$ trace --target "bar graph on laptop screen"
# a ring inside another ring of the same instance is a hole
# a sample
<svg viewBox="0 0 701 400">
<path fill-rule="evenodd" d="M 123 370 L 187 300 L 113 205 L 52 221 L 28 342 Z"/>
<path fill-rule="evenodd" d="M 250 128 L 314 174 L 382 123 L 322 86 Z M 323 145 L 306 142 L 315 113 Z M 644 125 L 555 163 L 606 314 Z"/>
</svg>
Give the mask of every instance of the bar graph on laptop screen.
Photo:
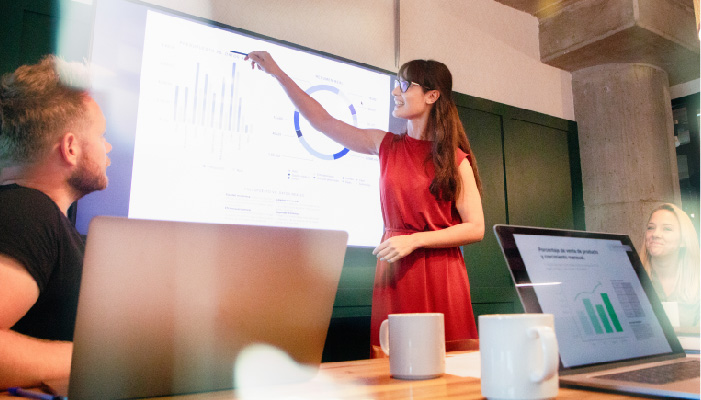
<svg viewBox="0 0 701 400">
<path fill-rule="evenodd" d="M 581 302 L 582 308 L 577 311 L 583 332 L 586 336 L 605 334 L 603 333 L 624 332 L 622 327 L 616 311 L 612 304 L 608 293 L 597 291 L 602 285 L 599 281 L 591 292 L 581 292 L 576 294 L 574 301 Z"/>
<path fill-rule="evenodd" d="M 594 355 L 600 362 L 602 353 L 610 361 L 630 358 L 632 354 L 640 355 L 639 349 L 643 348 L 651 354 L 669 351 L 669 345 L 627 255 L 627 248 L 618 241 L 556 236 L 535 236 L 514 234 L 514 239 L 525 264 L 530 280 L 543 312 L 555 314 L 555 330 L 559 342 L 575 343 L 579 345 L 560 345 L 561 357 L 564 367 L 587 364 Z"/>
</svg>

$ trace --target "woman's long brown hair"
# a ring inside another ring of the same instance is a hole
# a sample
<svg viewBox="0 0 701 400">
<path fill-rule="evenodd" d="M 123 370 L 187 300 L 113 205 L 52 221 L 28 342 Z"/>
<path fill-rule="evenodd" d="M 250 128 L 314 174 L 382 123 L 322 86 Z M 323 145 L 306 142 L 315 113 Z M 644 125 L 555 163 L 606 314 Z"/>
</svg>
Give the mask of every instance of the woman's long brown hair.
<svg viewBox="0 0 701 400">
<path fill-rule="evenodd" d="M 458 111 L 452 96 L 452 76 L 446 65 L 440 62 L 432 60 L 416 60 L 405 63 L 400 69 L 399 76 L 403 79 L 422 85 L 424 91 L 437 90 L 441 93 L 430 113 L 423 137 L 432 141 L 432 149 L 431 156 L 435 169 L 435 176 L 429 188 L 431 193 L 439 200 L 455 200 L 461 189 L 461 183 L 458 173 L 458 167 L 455 163 L 455 152 L 458 147 L 467 154 L 480 194 L 482 187 L 478 171 L 476 159 L 471 150 L 470 144 L 463 126 L 459 118 Z"/>
</svg>

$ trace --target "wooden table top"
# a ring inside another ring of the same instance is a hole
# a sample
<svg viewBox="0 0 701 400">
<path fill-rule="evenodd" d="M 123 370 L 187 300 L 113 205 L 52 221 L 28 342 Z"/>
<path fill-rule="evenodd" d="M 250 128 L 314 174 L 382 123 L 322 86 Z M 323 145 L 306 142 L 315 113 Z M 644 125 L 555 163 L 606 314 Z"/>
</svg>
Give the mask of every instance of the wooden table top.
<svg viewBox="0 0 701 400">
<path fill-rule="evenodd" d="M 247 399 L 313 399 L 353 399 L 357 400 L 428 399 L 434 400 L 449 399 L 482 399 L 479 378 L 454 375 L 449 372 L 439 378 L 417 381 L 394 379 L 389 376 L 389 360 L 385 358 L 342 362 L 323 363 L 317 375 L 307 382 L 279 385 L 269 385 L 261 387 L 236 389 L 171 397 L 159 397 L 158 400 L 224 400 Z M 560 388 L 557 399 L 585 400 L 630 399 L 637 397 L 602 392 L 567 388 Z M 0 392 L 0 399 L 16 398 Z M 449 357 L 467 353 L 450 353 Z"/>
<path fill-rule="evenodd" d="M 322 363 L 319 372 L 312 380 L 300 383 L 267 386 L 248 389 L 244 388 L 171 397 L 160 397 L 159 400 L 220 400 L 251 399 L 357 399 L 391 400 L 396 399 L 429 399 L 433 400 L 450 399 L 482 399 L 479 378 L 464 377 L 447 373 L 439 378 L 417 381 L 393 379 L 389 374 L 389 359 L 370 359 L 344 362 Z M 631 399 L 640 397 L 569 388 L 560 388 L 557 399 L 585 400 Z M 7 393 L 0 393 L 0 399 L 11 398 Z"/>
</svg>

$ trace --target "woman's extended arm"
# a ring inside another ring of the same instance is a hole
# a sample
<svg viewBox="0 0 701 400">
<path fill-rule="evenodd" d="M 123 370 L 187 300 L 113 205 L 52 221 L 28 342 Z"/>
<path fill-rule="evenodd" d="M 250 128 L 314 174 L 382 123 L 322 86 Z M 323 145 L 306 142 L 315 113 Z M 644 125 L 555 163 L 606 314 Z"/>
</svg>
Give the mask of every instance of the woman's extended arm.
<svg viewBox="0 0 701 400">
<path fill-rule="evenodd" d="M 462 223 L 437 231 L 418 232 L 410 235 L 400 235 L 389 238 L 380 244 L 372 253 L 379 258 L 394 262 L 404 257 L 420 247 L 434 248 L 459 246 L 483 240 L 484 232 L 484 218 L 480 194 L 477 188 L 475 178 L 469 162 L 466 158 L 459 166 L 458 171 L 461 182 L 461 190 L 456 201 L 456 207 L 462 219 Z"/>
<path fill-rule="evenodd" d="M 252 60 L 252 66 L 260 69 L 276 78 L 290 99 L 304 117 L 309 121 L 313 128 L 323 133 L 336 142 L 351 150 L 365 154 L 377 154 L 382 140 L 387 132 L 376 129 L 361 129 L 334 118 L 314 99 L 304 91 L 281 69 L 267 52 L 255 51 L 248 54 L 244 60 Z"/>
</svg>

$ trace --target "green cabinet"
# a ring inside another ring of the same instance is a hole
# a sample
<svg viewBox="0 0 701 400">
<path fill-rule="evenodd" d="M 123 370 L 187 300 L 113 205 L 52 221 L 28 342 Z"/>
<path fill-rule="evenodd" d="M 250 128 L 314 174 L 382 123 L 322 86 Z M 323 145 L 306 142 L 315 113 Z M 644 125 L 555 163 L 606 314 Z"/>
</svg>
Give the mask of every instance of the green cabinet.
<svg viewBox="0 0 701 400">
<path fill-rule="evenodd" d="M 58 27 L 58 16 L 57 4 L 51 0 L 17 1 L 1 0 L 0 5 L 0 55 L 0 74 L 14 71 L 19 65 L 36 63 L 42 56 L 54 52 L 56 32 Z"/>
<path fill-rule="evenodd" d="M 522 312 L 522 308 L 492 228 L 494 224 L 511 224 L 583 229 L 583 206 L 577 134 L 575 123 L 542 114 L 460 94 L 455 95 L 460 117 L 475 153 L 483 186 L 482 201 L 485 219 L 485 235 L 483 241 L 463 247 L 471 289 L 473 307 L 476 317 L 485 314 Z"/>
<path fill-rule="evenodd" d="M 505 266 L 496 238 L 492 232 L 492 225 L 507 223 L 506 194 L 504 180 L 505 173 L 503 128 L 504 122 L 501 115 L 478 108 L 471 108 L 470 97 L 456 95 L 459 114 L 475 155 L 482 184 L 482 203 L 485 221 L 485 235 L 481 242 L 468 245 L 463 247 L 464 256 L 471 287 L 471 295 L 475 316 L 494 313 L 512 313 L 519 310 L 513 306 L 519 302 L 513 290 L 509 273 Z"/>
</svg>

